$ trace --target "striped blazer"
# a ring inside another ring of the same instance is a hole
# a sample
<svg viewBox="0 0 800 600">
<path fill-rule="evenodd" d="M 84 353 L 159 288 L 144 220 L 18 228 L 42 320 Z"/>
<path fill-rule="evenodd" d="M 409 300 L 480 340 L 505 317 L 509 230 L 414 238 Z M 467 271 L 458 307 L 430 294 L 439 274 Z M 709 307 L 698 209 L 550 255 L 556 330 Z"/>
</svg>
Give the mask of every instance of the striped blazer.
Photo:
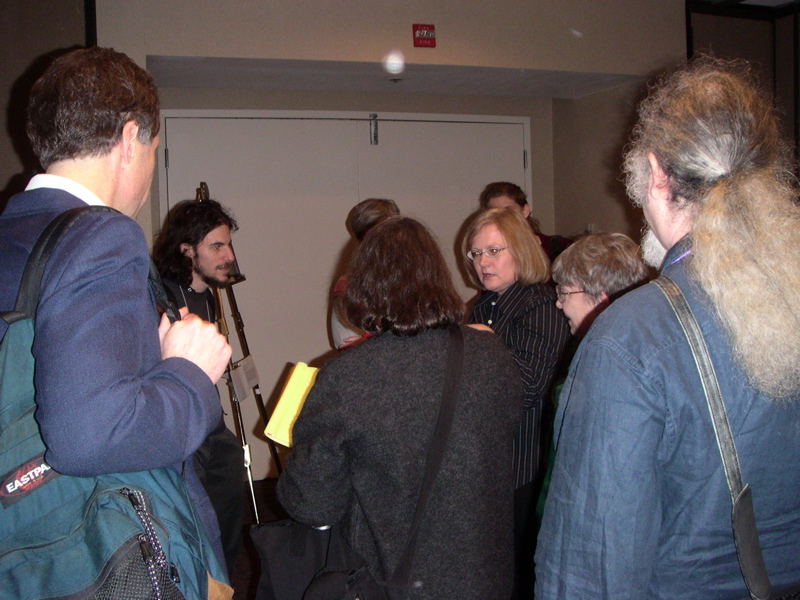
<svg viewBox="0 0 800 600">
<path fill-rule="evenodd" d="M 502 294 L 486 290 L 476 302 L 469 322 L 485 324 L 494 330 L 510 350 L 520 370 L 525 390 L 520 427 L 514 443 L 514 467 L 516 487 L 520 487 L 539 477 L 542 459 L 541 437 L 543 400 L 547 395 L 564 348 L 569 338 L 569 329 L 567 321 L 562 312 L 555 305 L 556 297 L 554 289 L 549 284 L 541 283 L 524 286 L 516 282 Z"/>
</svg>

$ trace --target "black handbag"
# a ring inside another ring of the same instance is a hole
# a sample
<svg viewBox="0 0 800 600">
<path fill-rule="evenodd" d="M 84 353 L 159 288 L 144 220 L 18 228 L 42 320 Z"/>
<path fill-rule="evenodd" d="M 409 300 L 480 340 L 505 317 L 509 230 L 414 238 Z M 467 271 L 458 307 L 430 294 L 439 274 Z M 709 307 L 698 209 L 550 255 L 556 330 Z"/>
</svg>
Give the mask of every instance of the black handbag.
<svg viewBox="0 0 800 600">
<path fill-rule="evenodd" d="M 750 486 L 742 482 L 737 453 L 715 372 L 701 331 L 682 292 L 670 278 L 663 275 L 654 281 L 667 298 L 681 325 L 687 338 L 699 372 L 708 406 L 710 412 L 732 502 L 731 522 L 734 541 L 741 572 L 749 593 L 750 600 L 792 600 L 800 598 L 800 586 L 794 586 L 773 595 L 761 548 L 757 530 Z"/>
<path fill-rule="evenodd" d="M 320 530 L 297 522 L 291 519 L 284 519 L 279 521 L 253 526 L 250 531 L 251 538 L 260 556 L 261 574 L 256 594 L 256 600 L 301 600 L 310 582 L 319 571 L 325 567 L 331 533 L 330 529 Z"/>
<path fill-rule="evenodd" d="M 317 529 L 288 519 L 252 527 L 251 536 L 260 556 L 262 569 L 256 596 L 257 600 L 404 600 L 409 588 L 420 525 L 447 446 L 463 364 L 463 334 L 459 326 L 454 325 L 449 328 L 449 342 L 443 395 L 436 424 L 428 450 L 422 487 L 404 551 L 394 572 L 387 582 L 377 582 L 369 571 L 365 561 L 351 549 L 341 534 L 338 525 L 325 529 Z"/>
</svg>

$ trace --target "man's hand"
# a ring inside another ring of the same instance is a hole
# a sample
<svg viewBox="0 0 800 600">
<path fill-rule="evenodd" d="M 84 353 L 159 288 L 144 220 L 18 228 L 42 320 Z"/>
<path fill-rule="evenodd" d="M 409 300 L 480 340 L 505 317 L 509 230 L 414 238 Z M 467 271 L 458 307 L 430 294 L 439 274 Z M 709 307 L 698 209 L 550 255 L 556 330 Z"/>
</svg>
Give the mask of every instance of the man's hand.
<svg viewBox="0 0 800 600">
<path fill-rule="evenodd" d="M 181 320 L 171 324 L 165 314 L 162 318 L 159 328 L 159 335 L 161 343 L 162 359 L 173 357 L 184 358 L 194 363 L 204 371 L 215 385 L 228 366 L 232 350 L 226 339 L 218 332 L 216 325 L 204 321 L 196 315 L 190 314 L 185 307 L 180 309 Z"/>
</svg>

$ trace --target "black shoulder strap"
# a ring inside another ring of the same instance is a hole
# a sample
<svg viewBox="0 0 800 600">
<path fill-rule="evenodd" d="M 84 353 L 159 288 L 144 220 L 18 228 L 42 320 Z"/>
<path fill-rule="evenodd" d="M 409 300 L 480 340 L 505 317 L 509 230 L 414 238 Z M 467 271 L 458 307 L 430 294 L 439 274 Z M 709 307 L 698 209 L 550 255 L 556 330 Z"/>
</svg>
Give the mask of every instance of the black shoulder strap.
<svg viewBox="0 0 800 600">
<path fill-rule="evenodd" d="M 159 273 L 154 263 L 151 258 L 148 282 L 151 290 L 154 296 L 157 308 L 161 314 L 166 313 L 171 323 L 181 320 L 176 300 L 171 290 L 164 285 Z"/>
<path fill-rule="evenodd" d="M 34 318 L 38 304 L 41 280 L 45 267 L 57 244 L 68 229 L 84 215 L 90 212 L 118 212 L 112 207 L 88 205 L 68 210 L 55 217 L 40 235 L 29 256 L 20 285 L 14 311 L 3 313 L 2 318 L 9 324 L 25 318 Z M 148 282 L 160 312 L 166 312 L 172 322 L 179 320 L 179 314 L 175 304 L 169 301 L 160 277 L 151 260 Z"/>
<path fill-rule="evenodd" d="M 442 462 L 448 444 L 463 367 L 464 343 L 462 329 L 457 325 L 452 325 L 449 330 L 449 341 L 443 393 L 437 420 L 429 448 L 421 491 L 405 549 L 389 583 L 403 586 L 407 585 L 411 575 L 419 531 L 424 513 Z"/>
<path fill-rule="evenodd" d="M 163 278 L 161 279 L 163 286 L 164 290 L 168 301 L 173 303 L 177 306 L 180 307 L 181 302 L 179 300 L 173 288 Z"/>
<path fill-rule="evenodd" d="M 57 244 L 66 231 L 79 219 L 88 212 L 110 212 L 115 210 L 105 206 L 82 206 L 64 212 L 55 217 L 42 233 L 33 248 L 26 264 L 14 309 L 19 315 L 15 320 L 23 318 L 31 318 L 35 315 L 38 304 L 41 280 L 44 269 Z"/>
</svg>

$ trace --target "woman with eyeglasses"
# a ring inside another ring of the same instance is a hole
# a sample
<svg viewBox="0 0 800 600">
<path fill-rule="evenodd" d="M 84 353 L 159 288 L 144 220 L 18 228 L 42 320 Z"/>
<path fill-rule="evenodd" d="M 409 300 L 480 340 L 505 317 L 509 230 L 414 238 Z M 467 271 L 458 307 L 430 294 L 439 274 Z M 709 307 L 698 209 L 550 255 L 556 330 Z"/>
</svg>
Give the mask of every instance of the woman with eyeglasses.
<svg viewBox="0 0 800 600">
<path fill-rule="evenodd" d="M 450 326 L 459 326 L 463 335 L 463 369 L 445 454 L 421 522 L 412 573 L 413 588 L 408 597 L 470 600 L 507 599 L 511 595 L 513 579 L 513 538 L 512 447 L 523 391 L 514 362 L 498 339 L 461 325 L 466 310 L 438 246 L 429 231 L 415 219 L 400 216 L 388 218 L 370 229 L 353 255 L 342 305 L 350 322 L 371 335 L 368 339 L 327 361 L 319 373 L 293 429 L 294 446 L 276 488 L 282 506 L 296 520 L 313 526 L 338 525 L 347 542 L 365 561 L 370 572 L 379 582 L 388 580 L 401 559 L 420 493 L 427 455 L 442 398 Z"/>
<path fill-rule="evenodd" d="M 572 334 L 582 338 L 594 320 L 613 300 L 647 280 L 647 270 L 639 252 L 639 246 L 629 237 L 621 233 L 600 233 L 586 235 L 578 239 L 557 258 L 553 265 L 553 278 L 556 283 L 557 307 L 563 311 L 568 320 Z"/>
<path fill-rule="evenodd" d="M 484 292 L 475 303 L 469 322 L 475 328 L 494 332 L 507 346 L 519 368 L 525 390 L 520 427 L 514 442 L 515 506 L 516 598 L 532 597 L 533 571 L 533 553 L 535 549 L 535 521 L 533 517 L 543 461 L 541 435 L 543 406 L 569 335 L 567 321 L 555 305 L 556 294 L 549 282 L 550 272 L 549 260 L 525 219 L 519 212 L 509 208 L 487 210 L 477 214 L 469 225 L 463 240 L 463 251 L 467 268 L 474 281 Z"/>
<path fill-rule="evenodd" d="M 621 233 L 598 232 L 578 238 L 553 262 L 552 277 L 556 284 L 557 307 L 565 314 L 572 334 L 577 342 L 583 338 L 596 318 L 616 299 L 647 281 L 648 273 L 639 251 L 639 246 L 629 237 Z M 551 443 L 548 459 L 548 465 L 536 508 L 537 524 L 541 522 L 553 465 L 555 450 Z M 554 386 L 553 401 L 553 412 L 557 411 L 559 398 L 564 378 Z"/>
</svg>

